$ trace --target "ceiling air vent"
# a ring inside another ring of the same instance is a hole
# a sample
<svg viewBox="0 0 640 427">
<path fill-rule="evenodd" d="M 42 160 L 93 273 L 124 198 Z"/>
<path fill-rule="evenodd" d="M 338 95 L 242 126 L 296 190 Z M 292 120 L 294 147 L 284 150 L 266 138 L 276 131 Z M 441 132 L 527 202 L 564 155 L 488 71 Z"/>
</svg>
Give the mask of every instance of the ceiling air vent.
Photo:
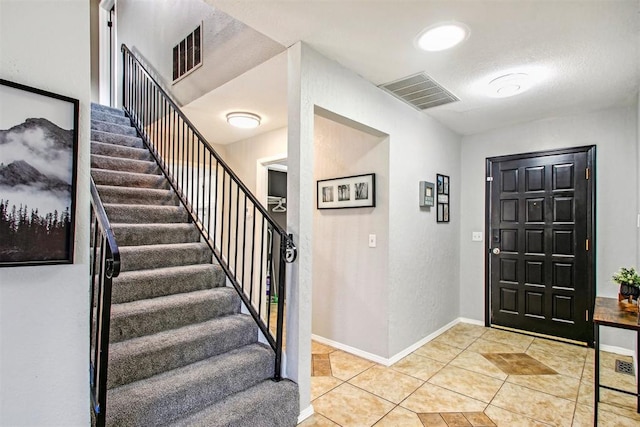
<svg viewBox="0 0 640 427">
<path fill-rule="evenodd" d="M 420 73 L 392 82 L 378 86 L 420 110 L 423 110 L 457 101 L 459 101 L 459 99 L 441 86 L 424 73 Z"/>
</svg>

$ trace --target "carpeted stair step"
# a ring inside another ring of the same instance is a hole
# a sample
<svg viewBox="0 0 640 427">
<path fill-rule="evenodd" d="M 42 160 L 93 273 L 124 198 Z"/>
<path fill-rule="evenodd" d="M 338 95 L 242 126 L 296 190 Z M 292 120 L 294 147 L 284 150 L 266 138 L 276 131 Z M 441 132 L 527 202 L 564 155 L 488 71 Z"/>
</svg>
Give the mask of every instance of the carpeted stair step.
<svg viewBox="0 0 640 427">
<path fill-rule="evenodd" d="M 115 235 L 118 246 L 136 246 L 160 244 L 187 243 L 200 242 L 200 233 L 194 224 L 190 223 L 146 224 L 132 224 L 112 223 L 111 227 Z"/>
<path fill-rule="evenodd" d="M 118 186 L 97 185 L 98 192 L 103 203 L 122 204 L 144 204 L 151 205 L 178 206 L 181 202 L 173 190 L 163 190 L 143 188 L 124 187 Z"/>
<path fill-rule="evenodd" d="M 197 413 L 169 424 L 172 427 L 228 427 L 232 426 L 271 427 L 291 427 L 296 426 L 299 413 L 299 396 L 297 384 L 287 380 L 276 382 L 268 379 L 248 389 L 234 394 L 216 403 Z"/>
<path fill-rule="evenodd" d="M 190 217 L 185 209 L 181 206 L 136 205 L 132 204 L 110 204 L 104 203 L 104 208 L 111 223 L 179 223 L 188 222 Z"/>
<path fill-rule="evenodd" d="M 137 133 L 135 128 L 129 125 L 121 125 L 113 123 L 106 122 L 102 122 L 97 120 L 91 119 L 91 129 L 103 132 L 120 135 L 132 136 L 136 137 Z"/>
<path fill-rule="evenodd" d="M 123 126 L 131 126 L 131 122 L 129 118 L 121 114 L 112 114 L 111 112 L 107 112 L 94 110 L 91 115 L 91 119 L 97 121 L 117 124 Z"/>
<path fill-rule="evenodd" d="M 225 286 L 226 277 L 221 267 L 217 264 L 198 264 L 192 265 L 170 267 L 153 269 L 122 272 L 119 276 L 113 279 L 112 290 L 112 303 L 117 304 L 152 298 Z"/>
<path fill-rule="evenodd" d="M 168 182 L 163 175 L 155 175 L 113 171 L 98 169 L 91 169 L 91 175 L 97 185 L 105 185 L 131 187 L 162 189 L 169 189 L 171 188 Z"/>
<path fill-rule="evenodd" d="M 273 352 L 261 343 L 251 345 L 146 379 L 109 390 L 108 395 L 107 426 L 119 427 L 142 426 L 162 426 L 196 412 L 237 392 L 261 383 L 273 374 Z"/>
<path fill-rule="evenodd" d="M 110 107 L 105 105 L 94 103 L 92 103 L 91 106 L 92 114 L 96 112 L 99 113 L 101 112 L 110 114 L 115 115 L 125 116 L 124 110 L 117 108 Z"/>
<path fill-rule="evenodd" d="M 179 244 L 164 244 L 137 246 L 125 246 L 120 248 L 121 264 L 121 272 L 186 265 L 211 263 L 212 259 L 211 251 L 207 244 L 203 243 L 183 243 Z"/>
<path fill-rule="evenodd" d="M 257 342 L 258 332 L 257 325 L 250 316 L 242 314 L 234 314 L 195 324 L 117 343 L 110 345 L 109 362 L 108 389 L 143 379 L 233 350 L 253 343 Z"/>
<path fill-rule="evenodd" d="M 128 159 L 93 154 L 91 157 L 91 168 L 104 169 L 115 171 L 122 171 L 147 174 L 153 174 L 160 175 L 161 173 L 160 169 L 155 161 L 148 161 Z"/>
<path fill-rule="evenodd" d="M 91 141 L 91 154 L 101 155 L 115 157 L 139 160 L 153 160 L 153 157 L 147 148 L 135 148 L 127 146 L 96 141 Z"/>
<path fill-rule="evenodd" d="M 135 136 L 131 136 L 116 134 L 98 130 L 92 129 L 91 134 L 91 140 L 100 142 L 107 143 L 136 148 L 146 149 L 146 148 L 141 138 Z"/>
<path fill-rule="evenodd" d="M 219 287 L 204 290 L 130 302 L 121 304 L 112 305 L 111 316 L 110 342 L 119 342 L 160 332 L 178 328 L 191 324 L 203 322 L 218 317 L 238 313 L 240 309 L 240 298 L 234 288 Z"/>
</svg>

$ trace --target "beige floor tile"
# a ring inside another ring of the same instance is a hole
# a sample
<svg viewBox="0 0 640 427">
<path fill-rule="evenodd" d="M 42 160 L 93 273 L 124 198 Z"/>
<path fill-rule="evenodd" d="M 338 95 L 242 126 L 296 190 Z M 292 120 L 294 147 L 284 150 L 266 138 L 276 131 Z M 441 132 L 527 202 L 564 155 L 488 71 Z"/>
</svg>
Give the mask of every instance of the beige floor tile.
<svg viewBox="0 0 640 427">
<path fill-rule="evenodd" d="M 401 373 L 393 369 L 380 366 L 374 366 L 348 381 L 349 383 L 394 403 L 399 403 L 412 393 L 425 382 L 421 380 Z"/>
<path fill-rule="evenodd" d="M 345 383 L 315 400 L 313 406 L 316 412 L 330 419 L 341 426 L 345 427 L 358 426 L 372 426 L 394 408 L 395 405 L 370 393 L 364 391 L 347 383 Z"/>
<path fill-rule="evenodd" d="M 483 402 L 443 388 L 432 384 L 426 383 L 400 404 L 403 407 L 417 413 L 452 412 L 480 412 L 484 410 L 487 404 Z"/>
<path fill-rule="evenodd" d="M 636 425 L 640 426 L 640 414 L 637 413 L 635 407 L 632 408 L 628 407 L 622 407 L 601 402 L 599 405 L 599 420 L 600 418 L 600 412 L 603 411 L 623 416 L 623 417 L 631 419 L 635 421 Z"/>
<path fill-rule="evenodd" d="M 483 326 L 476 325 L 462 322 L 460 322 L 452 327 L 447 331 L 453 331 L 459 333 L 463 333 L 463 334 L 475 336 L 477 338 L 481 336 L 490 329 Z"/>
<path fill-rule="evenodd" d="M 338 350 L 330 354 L 332 376 L 346 381 L 374 365 L 374 363 L 365 359 L 352 355 L 343 351 Z"/>
<path fill-rule="evenodd" d="M 558 373 L 536 359 L 524 353 L 482 353 L 483 357 L 490 361 L 504 372 L 510 375 L 554 375 Z"/>
<path fill-rule="evenodd" d="M 505 383 L 491 403 L 492 405 L 538 420 L 559 426 L 571 426 L 573 415 L 575 408 L 575 402 L 553 396 L 513 384 Z"/>
<path fill-rule="evenodd" d="M 606 389 L 600 389 L 600 402 L 614 405 L 626 408 L 634 408 L 637 400 L 632 396 Z M 594 382 L 581 381 L 578 399 L 578 403 L 589 406 L 593 406 L 594 396 Z"/>
<path fill-rule="evenodd" d="M 311 350 L 312 354 L 324 354 L 331 353 L 338 350 L 330 346 L 312 340 L 312 348 Z"/>
<path fill-rule="evenodd" d="M 334 377 L 330 376 L 324 377 L 315 377 L 311 376 L 311 400 L 314 400 L 324 394 L 338 386 L 342 384 L 343 381 Z"/>
<path fill-rule="evenodd" d="M 375 427 L 424 427 L 417 414 L 413 412 L 398 406 L 386 415 L 379 421 L 375 425 Z"/>
<path fill-rule="evenodd" d="M 445 344 L 441 342 L 436 342 L 432 341 L 424 345 L 415 351 L 413 354 L 421 356 L 426 357 L 439 361 L 443 363 L 447 363 L 454 359 L 462 350 L 462 349 Z"/>
<path fill-rule="evenodd" d="M 446 365 L 445 364 L 426 357 L 419 356 L 414 354 L 410 354 L 390 367 L 393 369 L 404 374 L 426 381 Z"/>
<path fill-rule="evenodd" d="M 490 329 L 482 335 L 482 339 L 484 340 L 502 343 L 519 348 L 523 352 L 529 347 L 534 340 L 533 337 L 516 333 L 504 331 L 496 329 Z"/>
<path fill-rule="evenodd" d="M 466 350 L 461 353 L 453 360 L 448 364 L 455 366 L 495 378 L 501 380 L 505 380 L 508 375 L 501 370 L 479 353 L 467 350 Z"/>
<path fill-rule="evenodd" d="M 484 411 L 498 427 L 549 427 L 551 424 L 541 422 L 522 415 L 514 413 L 492 405 L 489 405 L 485 411 Z"/>
<path fill-rule="evenodd" d="M 520 347 L 514 346 L 508 344 L 492 341 L 484 340 L 484 338 L 480 338 L 477 340 L 467 348 L 467 350 L 479 353 L 521 353 L 522 351 Z"/>
<path fill-rule="evenodd" d="M 471 424 L 472 426 L 477 427 L 495 427 L 495 423 L 483 412 L 475 412 L 473 413 L 465 413 L 463 414 Z"/>
<path fill-rule="evenodd" d="M 441 416 L 449 427 L 471 427 L 471 424 L 462 413 L 440 413 Z"/>
<path fill-rule="evenodd" d="M 312 376 L 331 376 L 332 374 L 331 369 L 331 365 L 329 357 L 329 354 L 312 354 Z"/>
<path fill-rule="evenodd" d="M 497 379 L 463 369 L 451 366 L 446 366 L 435 375 L 427 382 L 447 389 L 484 402 L 489 403 L 493 398 L 503 384 L 502 380 Z"/>
<path fill-rule="evenodd" d="M 636 427 L 639 425 L 639 421 L 614 413 L 599 408 L 598 419 L 598 425 L 601 427 Z M 593 408 L 588 406 L 578 404 L 574 416 L 572 427 L 589 427 L 593 426 Z"/>
<path fill-rule="evenodd" d="M 580 357 L 572 357 L 559 353 L 555 353 L 531 346 L 525 353 L 536 359 L 560 374 L 577 378 L 581 378 L 584 367 L 584 358 Z"/>
<path fill-rule="evenodd" d="M 421 422 L 424 427 L 449 427 L 445 421 L 442 416 L 438 413 L 423 413 L 418 415 Z"/>
<path fill-rule="evenodd" d="M 573 401 L 577 400 L 580 383 L 580 379 L 562 375 L 509 375 L 507 382 L 525 387 Z"/>
<path fill-rule="evenodd" d="M 323 416 L 319 414 L 315 413 L 315 414 L 308 418 L 297 426 L 301 427 L 341 427 L 335 423 Z"/>
<path fill-rule="evenodd" d="M 567 357 L 585 359 L 587 352 L 587 347 L 580 346 L 541 338 L 535 338 L 530 347 L 529 348 L 533 350 L 540 350 Z"/>
<path fill-rule="evenodd" d="M 475 341 L 478 337 L 474 335 L 467 334 L 450 329 L 439 336 L 431 342 L 435 342 L 444 344 L 462 349 L 465 349 Z"/>
</svg>

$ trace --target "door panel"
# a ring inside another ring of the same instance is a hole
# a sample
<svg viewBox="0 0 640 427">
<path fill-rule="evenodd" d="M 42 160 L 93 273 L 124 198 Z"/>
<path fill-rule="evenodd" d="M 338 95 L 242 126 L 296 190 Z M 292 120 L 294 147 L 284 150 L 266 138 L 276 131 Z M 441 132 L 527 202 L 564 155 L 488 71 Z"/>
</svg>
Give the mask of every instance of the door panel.
<svg viewBox="0 0 640 427">
<path fill-rule="evenodd" d="M 489 159 L 489 171 L 493 179 L 488 197 L 490 250 L 488 257 L 489 273 L 490 320 L 492 324 L 584 342 L 592 342 L 592 327 L 589 314 L 594 296 L 593 277 L 593 252 L 587 249 L 587 238 L 591 239 L 593 186 L 586 173 L 587 167 L 591 167 L 593 146 L 566 152 L 542 153 Z"/>
</svg>

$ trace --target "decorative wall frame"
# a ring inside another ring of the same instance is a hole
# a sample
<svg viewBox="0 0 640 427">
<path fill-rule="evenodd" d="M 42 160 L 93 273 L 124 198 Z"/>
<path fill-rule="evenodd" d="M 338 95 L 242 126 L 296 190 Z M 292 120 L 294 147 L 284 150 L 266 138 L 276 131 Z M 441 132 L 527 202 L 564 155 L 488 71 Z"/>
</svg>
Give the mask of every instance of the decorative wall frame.
<svg viewBox="0 0 640 427">
<path fill-rule="evenodd" d="M 317 181 L 317 209 L 323 209 L 359 208 L 368 207 L 375 207 L 375 173 L 338 178 L 326 179 Z"/>
<path fill-rule="evenodd" d="M 446 175 L 437 174 L 437 220 L 438 223 L 448 223 L 450 220 L 450 192 L 449 194 L 450 186 L 450 177 Z"/>
<path fill-rule="evenodd" d="M 6 80 L 0 79 L 0 266 L 14 266 L 73 263 L 74 245 L 79 109 L 79 100 Z"/>
</svg>

